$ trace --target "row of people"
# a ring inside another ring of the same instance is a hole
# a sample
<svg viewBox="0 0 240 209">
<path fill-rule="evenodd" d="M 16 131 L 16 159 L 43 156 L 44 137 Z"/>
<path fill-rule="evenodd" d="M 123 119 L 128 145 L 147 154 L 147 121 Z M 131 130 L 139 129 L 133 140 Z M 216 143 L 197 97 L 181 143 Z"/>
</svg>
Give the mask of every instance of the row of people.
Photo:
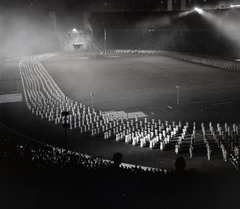
<svg viewBox="0 0 240 209">
<path fill-rule="evenodd" d="M 216 67 L 228 70 L 236 71 L 240 71 L 240 68 L 236 65 L 234 60 L 225 60 L 214 57 L 207 57 L 199 55 L 189 54 L 185 53 L 173 52 L 169 51 L 149 50 L 129 50 L 125 49 L 127 50 L 109 50 L 109 52 L 114 53 L 131 53 L 150 54 L 154 54 L 164 56 L 174 57 L 173 58 L 195 63 L 200 64 Z"/>
<path fill-rule="evenodd" d="M 231 125 L 233 126 L 231 128 L 226 122 L 222 128 L 220 125 L 221 124 L 217 124 L 216 132 L 214 129 L 212 125 L 210 123 L 210 128 L 211 134 L 213 137 L 213 138 L 220 149 L 222 153 L 223 157 L 223 158 L 226 162 L 228 158 L 234 163 L 237 168 L 238 168 L 240 159 L 239 156 L 239 148 L 240 150 L 239 143 L 239 129 L 237 125 L 235 124 Z"/>
<path fill-rule="evenodd" d="M 206 154 L 209 161 L 211 158 L 212 150 L 211 146 L 218 147 L 219 147 L 222 154 L 223 159 L 226 161 L 230 156 L 239 161 L 239 138 L 238 131 L 237 133 L 238 128 L 234 123 L 232 127 L 232 128 L 226 123 L 222 126 L 225 128 L 221 128 L 221 125 L 218 123 L 216 126 L 217 134 L 215 133 L 214 128 L 211 122 L 209 122 L 209 128 L 205 128 L 204 124 L 202 122 L 200 133 L 202 136 L 203 141 L 206 147 Z M 194 144 L 196 136 L 196 132 L 194 130 L 193 132 L 189 142 L 189 154 L 191 159 L 193 156 L 194 148 Z M 226 135 L 227 137 L 230 132 L 230 136 L 226 139 L 228 140 L 223 140 Z M 224 129 L 224 131 L 218 131 L 221 130 Z"/>
</svg>

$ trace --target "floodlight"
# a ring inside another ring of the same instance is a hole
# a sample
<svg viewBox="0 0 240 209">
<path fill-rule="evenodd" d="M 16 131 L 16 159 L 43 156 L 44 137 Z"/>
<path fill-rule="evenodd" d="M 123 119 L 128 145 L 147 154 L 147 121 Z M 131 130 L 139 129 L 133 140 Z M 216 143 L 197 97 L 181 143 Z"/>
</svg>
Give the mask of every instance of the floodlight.
<svg viewBox="0 0 240 209">
<path fill-rule="evenodd" d="M 201 14 L 202 12 L 203 14 L 203 10 L 199 8 L 195 7 L 197 8 L 194 8 L 194 10 Z"/>
<path fill-rule="evenodd" d="M 230 6 L 231 8 L 240 7 L 240 5 L 232 5 Z"/>
</svg>

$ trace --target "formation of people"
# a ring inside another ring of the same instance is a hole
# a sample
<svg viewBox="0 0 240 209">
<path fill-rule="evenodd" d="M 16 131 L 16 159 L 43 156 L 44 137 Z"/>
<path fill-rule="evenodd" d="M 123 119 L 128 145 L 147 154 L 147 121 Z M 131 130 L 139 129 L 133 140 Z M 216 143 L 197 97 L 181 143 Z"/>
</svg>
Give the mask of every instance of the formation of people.
<svg viewBox="0 0 240 209">
<path fill-rule="evenodd" d="M 235 71 L 240 71 L 240 69 L 239 67 L 235 65 L 235 61 L 231 60 L 225 60 L 214 57 L 203 56 L 185 53 L 175 52 L 168 51 L 150 50 L 109 50 L 110 52 L 115 53 L 130 53 L 149 54 L 154 54 L 158 55 L 171 57 L 189 62 L 211 66 L 228 70 Z"/>
<path fill-rule="evenodd" d="M 211 155 L 214 149 L 215 154 L 216 152 L 221 153 L 222 157 L 226 162 L 228 158 L 229 158 L 237 163 L 238 163 L 239 159 L 239 135 L 238 128 L 239 127 L 234 124 L 233 123 L 232 127 L 226 123 L 221 126 L 218 122 L 215 128 L 211 122 L 209 122 L 209 126 L 206 128 L 204 124 L 202 123 L 198 134 L 201 134 L 201 137 L 206 148 L 206 152 L 207 158 L 209 161 L 211 159 Z M 193 130 L 191 136 L 190 135 L 189 152 L 190 158 L 194 157 L 193 156 L 194 150 L 194 145 L 195 147 L 197 141 L 196 136 L 196 130 L 195 126 L 193 126 Z M 198 142 L 199 144 L 199 139 Z"/>
<path fill-rule="evenodd" d="M 212 123 L 209 124 L 209 128 L 207 132 L 203 123 L 198 130 L 194 122 L 191 126 L 187 121 L 184 125 L 181 121 L 176 122 L 162 121 L 153 119 L 150 121 L 146 118 L 140 118 L 136 115 L 135 119 L 121 118 L 116 115 L 114 116 L 105 114 L 81 103 L 72 100 L 65 95 L 51 77 L 41 63 L 42 61 L 52 57 L 61 55 L 61 53 L 50 53 L 22 58 L 19 63 L 19 67 L 22 80 L 25 99 L 27 106 L 31 112 L 41 118 L 57 124 L 68 123 L 71 130 L 73 129 L 77 130 L 81 133 L 89 134 L 93 137 L 101 137 L 106 140 L 113 139 L 119 142 L 121 141 L 134 146 L 138 146 L 142 148 L 147 147 L 151 149 L 158 149 L 163 152 L 166 147 L 172 147 L 176 154 L 178 154 L 183 144 L 188 146 L 189 156 L 191 159 L 196 153 L 195 145 L 196 143 L 196 135 L 201 136 L 200 140 L 206 147 L 206 155 L 208 160 L 211 160 L 212 150 L 212 137 L 222 152 L 225 161 L 229 156 L 237 162 L 239 161 L 239 140 L 238 127 L 234 124 L 233 128 L 226 124 L 222 127 L 218 123 L 215 129 Z M 120 50 L 114 52 L 121 53 L 134 53 L 137 51 L 124 51 Z M 138 53 L 158 53 L 153 51 L 138 51 Z M 68 112 L 68 115 L 62 115 L 64 111 Z M 91 54 L 93 53 L 84 51 L 83 56 L 87 53 Z"/>
</svg>

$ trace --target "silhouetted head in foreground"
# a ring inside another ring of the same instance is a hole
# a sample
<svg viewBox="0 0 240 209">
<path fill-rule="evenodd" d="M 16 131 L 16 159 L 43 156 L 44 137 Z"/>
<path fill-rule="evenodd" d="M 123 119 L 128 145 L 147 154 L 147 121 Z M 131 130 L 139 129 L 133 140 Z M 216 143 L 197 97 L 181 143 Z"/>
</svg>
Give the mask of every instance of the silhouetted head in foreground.
<svg viewBox="0 0 240 209">
<path fill-rule="evenodd" d="M 182 173 L 180 172 L 185 172 L 186 163 L 184 158 L 181 156 L 182 157 L 178 157 L 175 162 L 176 172 Z"/>
<path fill-rule="evenodd" d="M 116 153 L 113 155 L 114 167 L 118 168 L 116 167 L 119 167 L 122 162 L 122 160 L 123 154 L 120 153 Z"/>
</svg>

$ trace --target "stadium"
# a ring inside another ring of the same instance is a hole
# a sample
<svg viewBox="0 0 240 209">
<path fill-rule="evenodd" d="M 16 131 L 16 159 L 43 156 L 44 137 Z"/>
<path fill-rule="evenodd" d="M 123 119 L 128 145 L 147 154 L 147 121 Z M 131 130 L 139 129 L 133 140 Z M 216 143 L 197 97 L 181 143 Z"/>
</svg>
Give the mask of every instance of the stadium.
<svg viewBox="0 0 240 209">
<path fill-rule="evenodd" d="M 239 190 L 239 107 L 240 45 L 238 21 L 240 17 L 238 1 L 169 1 L 124 1 L 120 3 L 110 2 L 86 4 L 82 2 L 81 15 L 77 11 L 73 2 L 64 3 L 60 9 L 58 1 L 47 6 L 37 1 L 30 4 L 31 13 L 27 3 L 20 8 L 8 10 L 9 5 L 5 2 L 2 7 L 0 41 L 1 51 L 0 82 L 1 172 L 2 190 L 4 208 L 15 208 L 18 203 L 20 208 L 65 208 L 69 207 L 80 208 L 183 208 L 239 208 L 240 203 L 237 197 Z M 144 196 L 143 201 L 139 200 L 139 196 Z"/>
</svg>

